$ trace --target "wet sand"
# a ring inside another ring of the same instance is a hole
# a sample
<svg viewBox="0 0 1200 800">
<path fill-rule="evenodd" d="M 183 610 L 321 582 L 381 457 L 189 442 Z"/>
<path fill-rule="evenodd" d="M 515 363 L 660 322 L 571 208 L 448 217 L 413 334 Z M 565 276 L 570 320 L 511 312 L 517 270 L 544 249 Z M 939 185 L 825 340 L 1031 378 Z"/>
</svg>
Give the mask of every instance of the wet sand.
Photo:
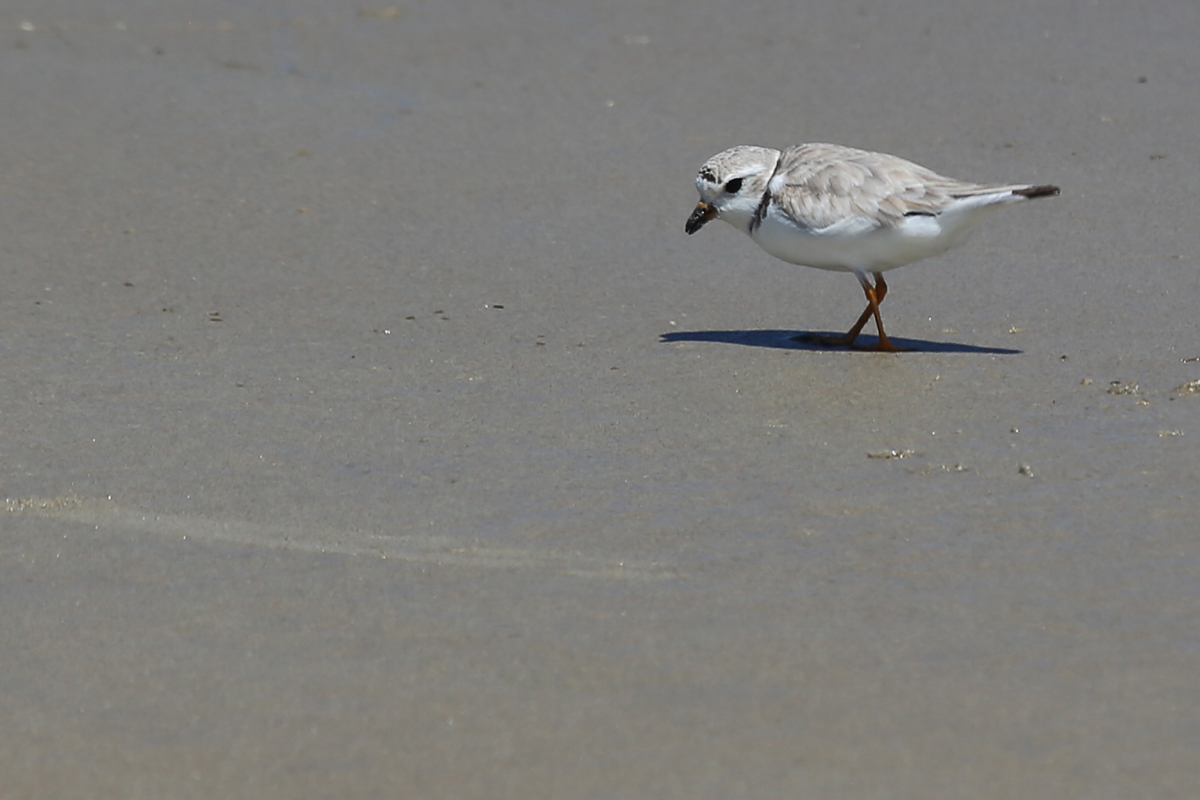
<svg viewBox="0 0 1200 800">
<path fill-rule="evenodd" d="M 104 3 L 12 2 L 0 17 L 2 204 L 0 556 L 0 776 L 8 797 L 843 798 L 1191 798 L 1200 782 L 1200 390 L 1195 132 L 1200 129 L 1200 10 L 1183 1 L 1137 12 L 1115 2 L 964 9 L 946 4 L 749 3 L 569 10 L 552 3 L 116 2 Z M 998 212 L 965 248 L 891 273 L 884 318 L 903 355 L 827 350 L 793 337 L 846 329 L 863 307 L 853 278 L 779 263 L 725 224 L 685 236 L 698 166 L 737 142 L 779 146 L 825 140 L 896 153 L 962 179 L 1060 184 L 1063 195 Z"/>
</svg>

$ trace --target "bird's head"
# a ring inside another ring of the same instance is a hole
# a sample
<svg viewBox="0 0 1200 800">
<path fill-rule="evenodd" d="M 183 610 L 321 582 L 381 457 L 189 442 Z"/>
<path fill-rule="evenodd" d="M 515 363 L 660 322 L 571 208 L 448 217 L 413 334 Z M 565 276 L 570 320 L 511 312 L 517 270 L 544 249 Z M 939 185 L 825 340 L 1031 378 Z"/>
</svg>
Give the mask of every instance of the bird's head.
<svg viewBox="0 0 1200 800">
<path fill-rule="evenodd" d="M 720 218 L 749 234 L 752 220 L 777 164 L 780 154 L 778 150 L 754 146 L 738 146 L 711 157 L 698 172 L 695 182 L 701 198 L 686 224 L 686 233 L 693 234 L 713 218 Z"/>
</svg>

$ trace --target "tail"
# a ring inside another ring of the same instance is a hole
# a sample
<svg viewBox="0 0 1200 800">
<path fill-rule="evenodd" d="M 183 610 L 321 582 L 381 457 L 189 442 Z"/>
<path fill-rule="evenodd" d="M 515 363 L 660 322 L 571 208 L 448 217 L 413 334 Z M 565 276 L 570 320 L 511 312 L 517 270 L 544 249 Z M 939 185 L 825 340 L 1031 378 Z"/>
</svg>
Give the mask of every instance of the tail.
<svg viewBox="0 0 1200 800">
<path fill-rule="evenodd" d="M 1050 185 L 974 185 L 950 194 L 956 202 L 953 207 L 964 211 L 978 208 L 991 207 L 1042 197 L 1059 195 L 1059 187 Z"/>
<path fill-rule="evenodd" d="M 1051 185 L 1039 185 L 1037 186 L 1029 186 L 1018 188 L 1011 190 L 1013 195 L 1029 199 L 1050 196 L 1057 196 L 1060 192 L 1059 187 Z"/>
</svg>

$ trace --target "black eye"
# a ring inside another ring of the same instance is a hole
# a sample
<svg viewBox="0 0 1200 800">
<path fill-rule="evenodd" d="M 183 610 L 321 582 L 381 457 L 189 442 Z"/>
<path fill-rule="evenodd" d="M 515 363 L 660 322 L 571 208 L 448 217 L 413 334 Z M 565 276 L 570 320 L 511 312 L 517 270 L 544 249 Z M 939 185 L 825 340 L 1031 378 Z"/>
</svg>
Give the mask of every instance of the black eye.
<svg viewBox="0 0 1200 800">
<path fill-rule="evenodd" d="M 743 178 L 732 178 L 724 184 L 724 189 L 727 193 L 734 194 L 740 190 L 743 182 Z"/>
</svg>

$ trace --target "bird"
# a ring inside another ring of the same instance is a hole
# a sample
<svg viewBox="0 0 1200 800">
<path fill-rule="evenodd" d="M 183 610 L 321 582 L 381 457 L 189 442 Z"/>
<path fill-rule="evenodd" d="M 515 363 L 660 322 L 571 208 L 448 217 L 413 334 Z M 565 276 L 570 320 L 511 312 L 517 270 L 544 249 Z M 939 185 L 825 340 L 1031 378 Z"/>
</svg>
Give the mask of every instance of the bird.
<svg viewBox="0 0 1200 800">
<path fill-rule="evenodd" d="M 701 197 L 686 223 L 686 233 L 692 235 L 713 219 L 722 219 L 749 236 L 765 251 L 788 263 L 826 270 L 854 273 L 869 303 L 855 324 L 843 336 L 815 338 L 822 346 L 853 346 L 864 325 L 873 317 L 879 334 L 876 345 L 856 348 L 893 352 L 901 350 L 886 335 L 878 308 L 889 290 L 883 272 L 945 252 L 963 242 L 975 226 L 994 209 L 1017 202 L 1060 194 L 1059 186 L 1027 184 L 997 185 L 972 183 L 945 177 L 930 169 L 897 156 L 828 143 L 808 143 L 782 149 L 744 145 L 732 147 L 706 160 L 694 180 Z"/>
</svg>

